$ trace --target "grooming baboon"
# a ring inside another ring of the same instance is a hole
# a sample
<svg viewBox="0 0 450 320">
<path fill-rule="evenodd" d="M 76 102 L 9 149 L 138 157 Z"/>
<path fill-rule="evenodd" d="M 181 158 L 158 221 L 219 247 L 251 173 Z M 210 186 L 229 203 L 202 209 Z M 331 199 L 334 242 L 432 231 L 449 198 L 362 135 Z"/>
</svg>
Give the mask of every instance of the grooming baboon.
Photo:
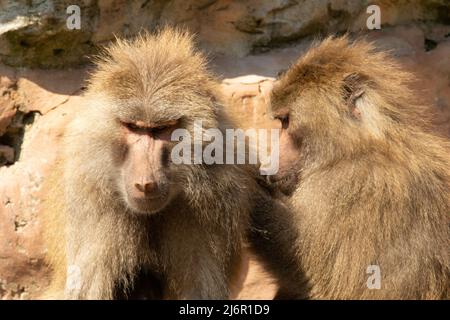
<svg viewBox="0 0 450 320">
<path fill-rule="evenodd" d="M 292 213 L 280 219 L 275 215 L 268 215 L 266 210 L 258 211 L 253 216 L 254 231 L 252 235 L 256 248 L 267 265 L 280 279 L 278 298 L 367 299 L 438 299 L 450 297 L 450 146 L 448 141 L 430 133 L 423 109 L 407 85 L 414 78 L 386 54 L 378 51 L 367 41 L 351 41 L 346 37 L 327 39 L 304 55 L 275 84 L 271 98 L 272 114 L 281 121 L 283 127 L 280 137 L 281 153 L 279 174 L 271 179 L 272 186 L 282 194 Z M 380 289 L 370 281 L 378 274 L 367 273 L 374 266 L 380 270 Z"/>
<path fill-rule="evenodd" d="M 87 106 L 76 115 L 66 129 L 58 163 L 49 181 L 52 190 L 47 201 L 46 229 L 49 246 L 49 260 L 54 271 L 54 280 L 47 296 L 71 299 L 108 299 L 133 296 L 137 277 L 143 276 L 139 296 L 172 299 L 228 299 L 229 284 L 240 261 L 241 247 L 252 201 L 253 180 L 242 167 L 231 165 L 173 164 L 170 152 L 177 142 L 171 142 L 171 133 L 178 128 L 185 128 L 192 134 L 194 121 L 201 120 L 203 128 L 220 128 L 226 121 L 222 115 L 216 83 L 205 67 L 205 58 L 194 49 L 189 35 L 184 32 L 165 29 L 154 35 L 144 35 L 132 41 L 117 40 L 98 61 L 96 70 L 92 74 L 86 95 Z"/>
</svg>

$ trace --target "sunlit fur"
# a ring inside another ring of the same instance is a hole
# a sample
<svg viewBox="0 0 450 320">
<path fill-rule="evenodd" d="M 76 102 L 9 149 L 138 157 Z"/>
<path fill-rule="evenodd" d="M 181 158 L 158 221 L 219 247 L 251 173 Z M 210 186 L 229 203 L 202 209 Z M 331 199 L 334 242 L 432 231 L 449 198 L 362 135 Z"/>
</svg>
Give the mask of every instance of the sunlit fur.
<svg viewBox="0 0 450 320">
<path fill-rule="evenodd" d="M 229 165 L 170 165 L 172 187 L 180 189 L 175 198 L 160 212 L 150 215 L 137 214 L 127 207 L 119 181 L 120 169 L 125 154 L 118 120 L 156 123 L 176 119 L 192 133 L 192 125 L 195 120 L 202 120 L 204 129 L 220 127 L 225 123 L 216 82 L 205 68 L 205 59 L 193 46 L 191 36 L 185 32 L 167 28 L 153 35 L 145 34 L 132 41 L 118 40 L 97 59 L 97 67 L 92 74 L 86 95 L 86 104 L 66 129 L 57 166 L 47 184 L 51 191 L 46 203 L 46 231 L 49 247 L 49 261 L 54 271 L 53 283 L 46 296 L 73 299 L 110 299 L 133 290 L 135 275 L 141 271 L 152 272 L 162 283 L 162 296 L 155 294 L 149 296 L 160 298 L 182 299 L 228 298 L 229 285 L 239 263 L 244 231 L 247 227 L 248 210 L 251 204 L 253 181 L 240 167 Z M 81 290 L 64 290 L 68 268 L 72 264 L 81 269 Z"/>
<path fill-rule="evenodd" d="M 450 145 L 448 140 L 432 134 L 427 125 L 429 110 L 419 104 L 417 94 L 407 87 L 415 77 L 404 70 L 388 54 L 379 51 L 370 43 L 363 40 L 352 42 L 346 37 L 327 39 L 313 47 L 302 57 L 277 82 L 272 93 L 272 109 L 275 114 L 284 108 L 289 108 L 290 122 L 288 132 L 299 144 L 300 165 L 292 169 L 300 176 L 293 194 L 285 201 L 294 212 L 284 225 L 267 224 L 269 231 L 274 228 L 271 246 L 287 247 L 286 239 L 296 239 L 292 244 L 295 248 L 286 252 L 297 265 L 297 275 L 281 273 L 284 283 L 280 297 L 304 297 L 324 299 L 356 299 L 377 298 L 428 299 L 450 298 Z M 381 273 L 381 289 L 368 289 L 366 282 L 370 275 L 366 273 L 368 265 L 379 265 Z M 267 264 L 277 271 L 277 258 Z M 276 228 L 286 230 L 281 233 Z"/>
</svg>

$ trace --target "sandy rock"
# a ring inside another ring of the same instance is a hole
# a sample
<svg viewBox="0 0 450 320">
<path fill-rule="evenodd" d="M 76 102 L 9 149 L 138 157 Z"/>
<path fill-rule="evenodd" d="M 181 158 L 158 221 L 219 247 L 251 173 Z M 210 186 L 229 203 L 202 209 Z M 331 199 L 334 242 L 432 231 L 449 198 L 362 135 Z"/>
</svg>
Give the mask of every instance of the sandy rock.
<svg viewBox="0 0 450 320">
<path fill-rule="evenodd" d="M 42 183 L 53 165 L 62 131 L 68 118 L 77 111 L 83 101 L 81 95 L 86 73 L 86 69 L 64 70 L 45 70 L 13 69 L 0 65 L 0 298 L 9 299 L 38 298 L 49 281 L 49 271 L 42 260 L 45 250 L 41 235 L 41 201 L 46 198 L 42 190 Z M 435 115 L 436 130 L 450 136 L 450 33 L 450 27 L 444 25 L 424 26 L 420 24 L 384 28 L 380 31 L 371 32 L 368 37 L 384 49 L 389 49 L 405 67 L 418 74 L 418 79 L 413 88 L 419 91 L 419 96 Z M 289 46 L 247 56 L 241 59 L 228 56 L 217 56 L 212 59 L 212 68 L 224 79 L 221 85 L 223 94 L 232 116 L 243 128 L 276 128 L 278 124 L 270 118 L 268 111 L 271 88 L 275 77 L 301 55 L 312 44 L 309 39 Z M 234 298 L 256 299 L 273 297 L 276 290 L 274 282 L 261 268 L 252 257 L 248 256 L 244 262 L 240 285 L 234 289 Z M 225 16 L 236 5 L 243 10 L 232 19 L 241 19 L 246 10 L 242 2 L 238 4 L 233 1 L 204 1 L 202 6 L 183 7 L 195 18 L 195 10 L 216 10 Z M 344 1 L 332 1 L 334 10 L 344 5 Z M 121 15 L 121 1 L 117 0 L 115 13 Z M 106 28 L 98 39 L 106 39 L 110 31 Z M 233 41 L 225 31 L 220 41 Z M 246 41 L 247 34 L 242 32 L 244 38 L 237 37 L 235 41 Z M 261 10 L 268 10 L 276 4 L 262 6 Z M 211 19 L 215 16 L 209 11 L 210 16 L 203 19 Z M 164 16 L 165 9 L 161 8 L 160 16 Z M 283 5 L 284 1 L 277 1 L 276 5 Z M 440 1 L 432 1 L 436 6 Z M 427 39 L 435 42 L 434 46 Z"/>
<path fill-rule="evenodd" d="M 16 109 L 14 101 L 11 99 L 9 93 L 5 90 L 0 96 L 0 136 L 1 136 L 6 132 L 6 128 L 11 124 L 12 119 L 16 113 Z"/>
<path fill-rule="evenodd" d="M 369 3 L 355 0 L 320 0 L 316 1 L 278 0 L 251 0 L 247 1 L 229 0 L 181 0 L 127 1 L 123 0 L 105 1 L 82 0 L 76 2 L 80 9 L 80 29 L 69 30 L 66 23 L 71 14 L 66 11 L 73 1 L 66 0 L 23 1 L 6 0 L 0 3 L 0 57 L 3 62 L 14 66 L 55 67 L 73 66 L 86 62 L 86 55 L 96 51 L 98 45 L 113 39 L 113 35 L 126 36 L 133 36 L 142 29 L 154 30 L 157 26 L 165 24 L 185 26 L 196 33 L 203 48 L 215 54 L 243 57 L 252 52 L 264 51 L 290 41 L 302 39 L 312 34 L 351 31 L 367 31 L 366 22 L 369 15 L 366 11 Z M 419 0 L 395 2 L 383 0 L 369 2 L 380 6 L 382 26 L 392 26 L 414 22 L 438 22 L 445 23 L 449 21 L 450 3 L 445 0 Z"/>
<path fill-rule="evenodd" d="M 4 145 L 0 145 L 0 165 L 10 164 L 14 162 L 15 154 L 14 149 L 11 147 Z"/>
<path fill-rule="evenodd" d="M 41 70 L 25 70 L 18 73 L 19 80 L 17 82 L 17 103 L 21 105 L 20 110 L 25 113 L 35 111 L 44 114 L 56 108 L 67 101 L 70 96 L 79 94 L 83 87 L 83 81 L 86 75 L 86 69 L 76 69 L 72 70 L 48 70 L 44 72 Z"/>
<path fill-rule="evenodd" d="M 244 129 L 251 128 L 274 128 L 278 125 L 276 121 L 270 119 L 268 111 L 270 93 L 274 79 L 255 75 L 251 75 L 230 79 L 224 79 L 222 83 L 222 90 L 226 98 L 226 103 L 229 108 L 232 119 L 239 124 L 240 128 Z"/>
<path fill-rule="evenodd" d="M 0 137 L 6 132 L 6 129 L 10 124 L 16 112 L 16 105 L 14 101 L 14 96 L 15 92 L 14 87 L 16 85 L 15 78 L 15 73 L 13 69 L 0 65 Z"/>
<path fill-rule="evenodd" d="M 66 25 L 66 19 L 70 16 L 65 11 L 74 2 L 69 0 L 21 1 L 7 0 L 0 3 L 0 57 L 4 63 L 17 66 L 54 67 L 77 65 L 86 61 L 86 54 L 93 52 L 94 44 L 90 41 L 93 32 L 98 10 L 95 1 L 90 0 L 76 1 L 80 8 L 82 28 L 78 30 L 69 30 Z"/>
<path fill-rule="evenodd" d="M 0 91 L 7 92 L 3 97 L 7 97 L 11 112 L 9 118 L 3 117 L 6 109 L 0 103 L 0 124 L 6 124 L 5 128 L 0 126 L 5 134 L 0 140 L 12 136 L 14 126 L 21 129 L 17 131 L 19 143 L 12 146 L 0 145 L 0 162 L 3 156 L 9 166 L 0 166 L 0 235 L 0 298 L 9 299 L 37 298 L 48 283 L 49 271 L 43 260 L 45 249 L 41 235 L 41 202 L 45 197 L 41 190 L 43 179 L 52 168 L 58 147 L 58 140 L 68 116 L 77 111 L 80 97 L 72 95 L 82 87 L 77 72 L 66 71 L 63 78 L 44 70 L 39 72 L 23 70 L 17 73 L 7 72 L 2 73 Z"/>
<path fill-rule="evenodd" d="M 0 297 L 7 299 L 37 298 L 48 283 L 48 268 L 44 265 L 43 257 L 45 250 L 41 235 L 41 202 L 45 197 L 41 190 L 43 180 L 51 169 L 54 162 L 58 146 L 58 140 L 61 134 L 68 115 L 76 111 L 79 104 L 79 98 L 74 96 L 55 110 L 50 112 L 44 116 L 35 118 L 32 127 L 27 130 L 24 139 L 19 160 L 9 167 L 0 167 L 0 234 L 3 234 L 0 238 Z"/>
</svg>

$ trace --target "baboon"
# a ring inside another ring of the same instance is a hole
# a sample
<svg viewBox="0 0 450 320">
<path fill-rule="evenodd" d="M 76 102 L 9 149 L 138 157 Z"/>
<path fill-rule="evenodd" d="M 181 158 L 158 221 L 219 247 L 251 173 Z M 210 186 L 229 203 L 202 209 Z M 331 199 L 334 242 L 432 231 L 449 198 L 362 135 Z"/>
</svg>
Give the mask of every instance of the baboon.
<svg viewBox="0 0 450 320">
<path fill-rule="evenodd" d="M 281 121 L 280 148 L 280 169 L 277 175 L 269 178 L 270 185 L 284 200 L 291 212 L 281 218 L 265 210 L 256 211 L 252 218 L 253 229 L 252 240 L 261 258 L 280 280 L 280 289 L 276 298 L 350 299 L 450 299 L 450 145 L 448 140 L 432 133 L 426 111 L 410 88 L 414 76 L 401 68 L 395 60 L 366 40 L 351 41 L 347 36 L 328 38 L 312 48 L 302 57 L 275 83 L 271 97 L 272 115 Z"/>
<path fill-rule="evenodd" d="M 48 181 L 51 191 L 46 203 L 46 234 L 49 250 L 48 259 L 54 273 L 53 280 L 46 296 L 50 298 L 79 299 L 110 299 L 135 297 L 173 299 L 228 299 L 229 287 L 239 267 L 242 245 L 247 228 L 254 181 L 245 168 L 238 165 L 174 164 L 171 153 L 176 142 L 170 140 L 174 130 L 184 128 L 192 134 L 194 121 L 201 120 L 203 128 L 222 128 L 228 121 L 223 113 L 217 83 L 205 66 L 205 57 L 193 46 L 191 34 L 181 30 L 165 28 L 154 34 L 145 33 L 133 40 L 119 40 L 100 55 L 90 78 L 86 93 L 86 106 L 69 122 L 62 139 L 62 146 L 56 167 Z M 135 289 L 139 286 L 139 292 L 135 295 Z"/>
</svg>

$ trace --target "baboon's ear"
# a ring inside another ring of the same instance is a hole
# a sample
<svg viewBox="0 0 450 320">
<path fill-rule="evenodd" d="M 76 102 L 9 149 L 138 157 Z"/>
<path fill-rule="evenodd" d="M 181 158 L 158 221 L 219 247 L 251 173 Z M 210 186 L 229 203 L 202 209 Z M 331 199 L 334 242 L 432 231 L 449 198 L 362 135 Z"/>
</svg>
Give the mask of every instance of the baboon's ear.
<svg viewBox="0 0 450 320">
<path fill-rule="evenodd" d="M 349 108 L 350 113 L 357 119 L 361 119 L 361 114 L 362 110 L 359 110 L 358 106 L 357 106 L 356 102 L 364 93 L 365 83 L 367 79 L 363 75 L 356 73 L 350 73 L 344 77 L 343 82 L 343 97 L 345 101 Z"/>
</svg>

